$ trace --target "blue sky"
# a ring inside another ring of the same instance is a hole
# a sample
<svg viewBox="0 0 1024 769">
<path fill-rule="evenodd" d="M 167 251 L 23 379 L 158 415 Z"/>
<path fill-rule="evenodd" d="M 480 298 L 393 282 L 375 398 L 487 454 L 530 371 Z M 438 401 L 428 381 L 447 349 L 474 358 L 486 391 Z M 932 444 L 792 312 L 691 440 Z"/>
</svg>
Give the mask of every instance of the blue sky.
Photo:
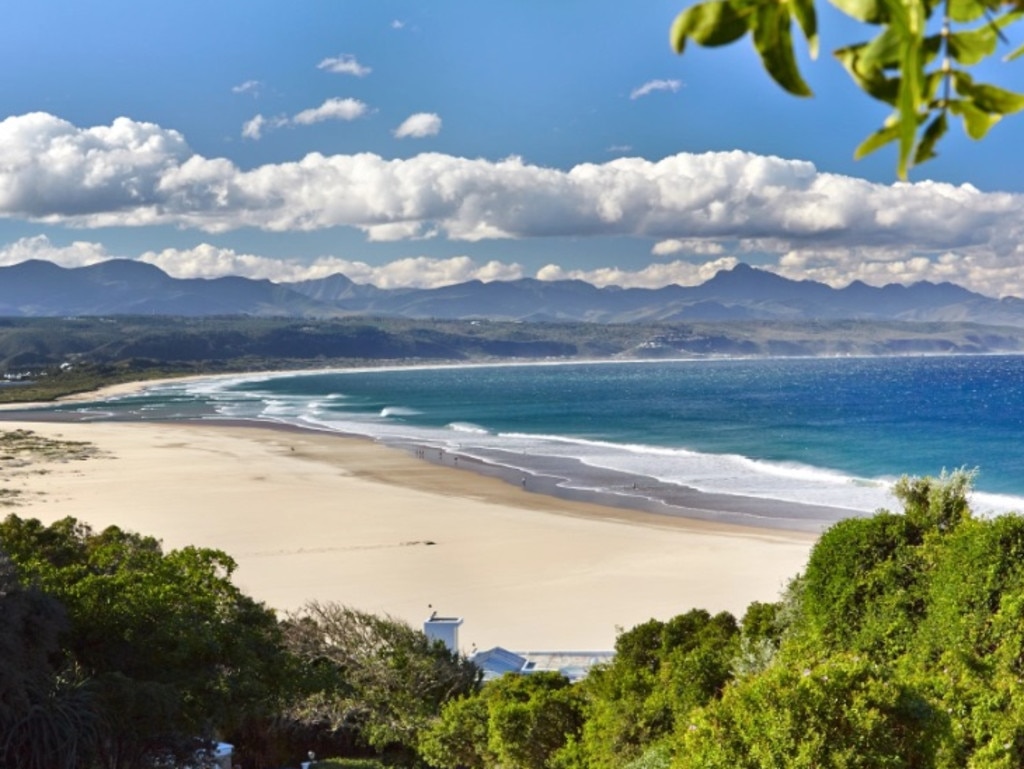
<svg viewBox="0 0 1024 769">
<path fill-rule="evenodd" d="M 936 160 L 912 171 L 911 184 L 896 184 L 892 151 L 854 162 L 853 149 L 886 115 L 855 89 L 829 52 L 865 34 L 822 6 L 822 57 L 803 66 L 816 97 L 804 101 L 784 94 L 765 76 L 747 40 L 714 52 L 693 48 L 680 58 L 668 46 L 668 28 L 684 3 L 677 0 L 500 0 L 322 0 L 159 3 L 41 0 L 8 6 L 0 36 L 0 265 L 40 257 L 71 267 L 113 257 L 143 259 L 179 277 L 248 276 L 292 280 L 343 272 L 355 280 L 389 287 L 525 277 L 580 278 L 601 285 L 695 284 L 742 260 L 793 277 L 844 284 L 951 280 L 990 295 L 1024 295 L 1024 117 L 1007 118 L 980 144 L 953 127 Z M 985 76 L 1007 87 L 1024 88 L 1023 61 L 996 66 Z"/>
</svg>

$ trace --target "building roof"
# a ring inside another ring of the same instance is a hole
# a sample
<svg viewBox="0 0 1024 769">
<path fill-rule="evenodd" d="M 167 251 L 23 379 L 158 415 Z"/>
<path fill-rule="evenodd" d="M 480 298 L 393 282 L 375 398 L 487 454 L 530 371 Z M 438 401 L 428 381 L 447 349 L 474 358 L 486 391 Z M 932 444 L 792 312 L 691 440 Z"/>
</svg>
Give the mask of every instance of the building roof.
<svg viewBox="0 0 1024 769">
<path fill-rule="evenodd" d="M 523 672 L 527 662 L 526 658 L 513 652 L 500 647 L 495 647 L 491 649 L 477 652 L 470 659 L 484 671 L 484 680 L 489 680 L 503 675 L 510 672 L 517 673 Z"/>
<path fill-rule="evenodd" d="M 483 679 L 487 681 L 509 673 L 529 674 L 539 672 L 558 672 L 574 682 L 584 678 L 591 668 L 598 664 L 609 662 L 614 657 L 614 652 L 604 651 L 564 651 L 512 652 L 499 646 L 473 654 L 470 660 L 483 670 Z"/>
</svg>

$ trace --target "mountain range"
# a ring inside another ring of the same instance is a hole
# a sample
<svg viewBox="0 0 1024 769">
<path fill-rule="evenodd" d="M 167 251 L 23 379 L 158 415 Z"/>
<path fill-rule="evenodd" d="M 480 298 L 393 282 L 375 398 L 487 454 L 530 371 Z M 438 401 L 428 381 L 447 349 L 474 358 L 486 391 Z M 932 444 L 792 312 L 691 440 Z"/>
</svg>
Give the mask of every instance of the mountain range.
<svg viewBox="0 0 1024 769">
<path fill-rule="evenodd" d="M 46 261 L 32 260 L 0 268 L 0 317 L 64 317 L 128 315 L 227 316 L 330 318 L 349 316 L 555 322 L 642 323 L 729 321 L 799 321 L 832 320 L 955 322 L 1024 327 L 1024 300 L 1014 297 L 994 299 L 950 283 L 919 282 L 908 286 L 894 284 L 876 288 L 858 281 L 839 289 L 809 280 L 796 281 L 744 264 L 722 271 L 703 284 L 690 287 L 674 285 L 656 289 L 600 287 L 578 280 L 548 281 L 525 279 L 485 283 L 473 281 L 431 289 L 410 288 L 383 289 L 354 282 L 342 274 L 302 282 L 281 283 L 237 277 L 209 279 L 177 279 L 150 264 L 124 259 L 117 259 L 77 268 L 65 268 Z"/>
</svg>

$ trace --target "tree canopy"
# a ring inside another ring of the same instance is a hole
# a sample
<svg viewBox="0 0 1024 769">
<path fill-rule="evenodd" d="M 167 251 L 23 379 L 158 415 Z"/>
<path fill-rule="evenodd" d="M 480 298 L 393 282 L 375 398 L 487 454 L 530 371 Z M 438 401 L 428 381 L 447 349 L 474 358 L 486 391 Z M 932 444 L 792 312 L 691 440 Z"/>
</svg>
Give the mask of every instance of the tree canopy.
<svg viewBox="0 0 1024 769">
<path fill-rule="evenodd" d="M 333 603 L 311 602 L 287 619 L 285 634 L 287 646 L 307 670 L 306 694 L 290 708 L 290 716 L 301 722 L 326 725 L 335 730 L 357 729 L 367 744 L 378 750 L 415 755 L 421 731 L 437 716 L 445 702 L 475 692 L 480 682 L 480 670 L 465 658 L 399 620 L 379 616 Z"/>
<path fill-rule="evenodd" d="M 231 581 L 235 563 L 221 551 L 190 547 L 165 553 L 156 539 L 110 527 L 97 534 L 86 524 L 69 517 L 48 525 L 11 515 L 0 523 L 0 540 L 25 583 L 54 601 L 68 620 L 61 629 L 57 669 L 84 681 L 96 729 L 89 749 L 100 766 L 119 769 L 148 766 L 174 756 L 191 755 L 219 731 L 231 728 L 236 718 L 276 697 L 280 675 L 289 668 L 283 659 L 278 624 L 273 612 L 244 595 Z M 53 649 L 53 630 L 32 642 L 37 654 Z M 46 671 L 38 662 L 32 667 Z"/>
</svg>

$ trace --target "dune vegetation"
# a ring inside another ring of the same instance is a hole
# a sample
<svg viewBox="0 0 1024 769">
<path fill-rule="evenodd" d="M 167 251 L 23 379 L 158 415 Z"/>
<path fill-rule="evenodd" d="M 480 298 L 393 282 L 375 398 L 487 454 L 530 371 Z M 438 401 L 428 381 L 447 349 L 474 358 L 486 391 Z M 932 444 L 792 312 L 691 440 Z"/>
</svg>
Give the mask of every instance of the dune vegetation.
<svg viewBox="0 0 1024 769">
<path fill-rule="evenodd" d="M 232 584 L 234 562 L 226 552 L 190 547 L 167 552 L 151 537 L 111 527 L 99 532 L 69 517 L 48 526 L 10 514 L 0 525 L 0 767 L 135 769 L 191 761 L 216 739 L 235 744 L 235 762 L 246 769 L 297 765 L 312 750 L 324 765 L 531 769 L 744 767 L 1015 767 L 1024 761 L 1024 516 L 975 517 L 968 504 L 972 473 L 962 471 L 937 478 L 903 478 L 895 488 L 904 510 L 844 520 L 821 535 L 804 570 L 774 603 L 752 603 L 741 618 L 694 609 L 665 620 L 652 619 L 618 635 L 615 658 L 574 685 L 558 674 L 510 675 L 485 684 L 473 663 L 399 621 L 336 605 L 311 604 L 284 617 L 248 597 Z"/>
</svg>

